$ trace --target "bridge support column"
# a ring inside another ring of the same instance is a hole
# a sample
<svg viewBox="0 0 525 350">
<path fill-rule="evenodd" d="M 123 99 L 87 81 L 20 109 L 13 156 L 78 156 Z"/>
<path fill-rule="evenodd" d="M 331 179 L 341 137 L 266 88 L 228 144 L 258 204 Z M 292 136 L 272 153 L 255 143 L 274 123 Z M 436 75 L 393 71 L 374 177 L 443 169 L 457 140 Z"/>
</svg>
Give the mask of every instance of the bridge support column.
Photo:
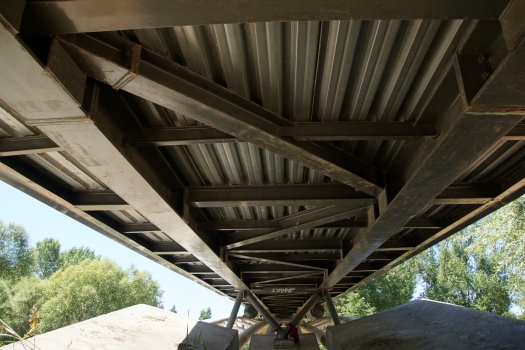
<svg viewBox="0 0 525 350">
<path fill-rule="evenodd" d="M 322 291 L 323 290 L 317 290 L 306 302 L 303 306 L 297 313 L 294 317 L 294 318 L 289 322 L 295 326 L 297 326 L 302 319 L 311 308 L 321 299 Z M 290 331 L 290 327 L 288 326 L 286 326 L 284 333 L 286 338 L 289 335 Z"/>
<path fill-rule="evenodd" d="M 264 318 L 265 320 L 274 331 L 280 328 L 280 326 L 278 322 L 272 317 L 268 311 L 264 308 L 250 291 L 246 291 L 248 292 L 245 292 L 245 296 L 246 300 L 250 302 Z"/>
<path fill-rule="evenodd" d="M 227 323 L 226 328 L 232 329 L 239 310 L 241 304 L 244 297 L 244 293 L 241 289 L 241 291 L 238 291 L 238 295 L 237 296 L 233 307 L 229 318 Z"/>
<path fill-rule="evenodd" d="M 341 322 L 337 313 L 337 311 L 334 304 L 329 292 L 329 290 L 325 290 L 324 294 L 325 296 L 326 303 L 334 323 L 334 325 L 339 325 L 342 323 Z"/>
</svg>

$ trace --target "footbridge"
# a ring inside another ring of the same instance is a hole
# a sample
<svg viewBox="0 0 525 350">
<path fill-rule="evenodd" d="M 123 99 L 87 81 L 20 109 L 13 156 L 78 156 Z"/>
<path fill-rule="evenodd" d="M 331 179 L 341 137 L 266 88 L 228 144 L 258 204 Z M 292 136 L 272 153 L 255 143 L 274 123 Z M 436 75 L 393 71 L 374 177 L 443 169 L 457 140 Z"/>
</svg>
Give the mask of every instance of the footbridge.
<svg viewBox="0 0 525 350">
<path fill-rule="evenodd" d="M 524 0 L 281 1 L 57 0 L 2 0 L 0 8 L 0 179 L 131 249 L 237 303 L 226 326 L 232 328 L 240 304 L 284 337 L 290 329 L 280 327 L 283 320 L 296 325 L 312 310 L 322 316 L 319 304 L 325 303 L 335 324 L 341 323 L 331 300 L 352 291 L 525 193 L 525 6 Z"/>
</svg>

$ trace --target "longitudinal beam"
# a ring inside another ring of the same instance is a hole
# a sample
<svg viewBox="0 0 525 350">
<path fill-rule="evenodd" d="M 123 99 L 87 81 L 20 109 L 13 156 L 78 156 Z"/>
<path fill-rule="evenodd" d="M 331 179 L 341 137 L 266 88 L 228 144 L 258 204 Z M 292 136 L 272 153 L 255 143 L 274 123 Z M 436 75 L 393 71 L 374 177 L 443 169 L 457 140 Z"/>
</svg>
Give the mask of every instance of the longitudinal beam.
<svg viewBox="0 0 525 350">
<path fill-rule="evenodd" d="M 41 64 L 8 29 L 0 25 L 0 45 L 2 49 L 0 75 L 3 79 L 0 89 L 0 95 L 6 104 L 33 125 L 37 125 L 39 129 L 126 202 L 189 252 L 203 262 L 223 279 L 236 288 L 243 289 L 248 288 L 243 282 L 221 259 L 205 240 L 195 233 L 179 216 L 170 200 L 172 193 L 169 189 L 160 193 L 151 185 L 156 182 L 152 174 L 141 174 L 124 155 L 126 152 L 120 144 L 122 133 L 109 119 L 107 113 L 115 107 L 116 99 L 109 98 L 110 102 L 100 109 L 102 97 L 98 95 L 97 85 L 86 87 L 85 77 L 60 47 L 52 45 L 47 67 L 48 73 L 44 73 Z M 42 102 L 42 108 L 36 111 L 32 106 L 34 101 Z M 73 97 L 79 97 L 83 102 L 88 114 L 81 108 L 78 100 Z"/>
<path fill-rule="evenodd" d="M 377 199 L 364 193 L 357 191 L 350 187 L 342 184 L 312 184 L 310 185 L 283 185 L 261 186 L 236 186 L 232 187 L 220 186 L 213 186 L 191 187 L 186 188 L 186 200 L 190 205 L 203 208 L 208 207 L 233 207 L 256 206 L 275 206 L 279 205 L 286 206 L 333 205 L 358 205 L 363 206 L 375 204 Z"/>
<path fill-rule="evenodd" d="M 218 130 L 205 126 L 192 126 L 188 127 L 162 128 L 153 128 L 145 129 L 143 132 L 130 134 L 126 135 L 123 140 L 123 144 L 129 146 L 175 146 L 197 144 L 220 143 L 236 142 L 238 140 L 235 137 Z"/>
<path fill-rule="evenodd" d="M 266 1 L 246 0 L 224 3 L 211 0 L 202 0 L 189 2 L 164 0 L 138 0 L 131 3 L 125 0 L 84 0 L 68 1 L 53 0 L 44 2 L 38 1 L 28 1 L 25 11 L 22 26 L 22 32 L 30 34 L 52 34 L 82 32 L 113 31 L 130 29 L 171 27 L 175 26 L 251 22 L 278 22 L 291 21 L 369 19 L 498 19 L 509 1 L 483 0 L 467 0 L 461 1 L 449 0 L 438 2 L 427 0 L 406 0 L 402 2 L 394 2 L 385 0 L 359 1 L 331 0 L 327 1 L 305 0 L 300 2 L 282 1 L 272 2 L 270 7 Z M 119 14 L 113 16 L 107 14 Z"/>
<path fill-rule="evenodd" d="M 384 191 L 376 182 L 376 170 L 356 157 L 341 150 L 328 143 L 313 143 L 280 137 L 278 131 L 280 127 L 294 125 L 289 121 L 279 116 L 221 86 L 158 54 L 121 37 L 108 34 L 93 36 L 82 34 L 61 37 L 60 42 L 86 75 L 111 85 L 115 88 L 124 90 L 167 108 L 176 111 L 223 132 L 268 150 L 320 172 L 369 195 L 377 196 Z"/>
<path fill-rule="evenodd" d="M 282 185 L 260 186 L 212 186 L 190 187 L 186 188 L 186 200 L 190 205 L 202 208 L 211 207 L 274 206 L 272 205 L 292 206 L 323 205 L 364 205 L 378 204 L 374 198 L 347 186 L 342 184 L 310 184 L 308 185 Z M 483 204 L 495 197 L 501 192 L 501 184 L 463 184 L 450 186 L 437 195 L 431 203 L 436 205 L 449 204 Z"/>
<path fill-rule="evenodd" d="M 307 123 L 297 123 L 293 126 L 281 127 L 279 130 L 279 135 L 293 137 L 301 140 L 322 141 L 337 141 L 380 140 L 398 140 L 421 139 L 433 139 L 438 137 L 438 131 L 436 127 L 431 125 L 415 125 L 409 122 L 333 122 L 329 123 L 319 122 L 309 122 Z"/>
<path fill-rule="evenodd" d="M 353 246 L 341 262 L 331 273 L 320 287 L 331 288 L 357 266 L 369 255 L 375 251 L 409 220 L 435 199 L 448 185 L 454 181 L 473 163 L 485 154 L 513 128 L 524 116 L 519 107 L 509 108 L 497 108 L 506 102 L 504 96 L 499 99 L 484 100 L 485 105 L 469 105 L 462 78 L 462 69 L 456 60 L 454 65 L 444 78 L 453 84 L 443 85 L 435 92 L 434 99 L 447 95 L 452 105 L 443 113 L 440 127 L 441 137 L 430 147 L 419 153 L 410 166 L 406 168 L 402 177 L 403 186 L 381 214 L 370 226 L 355 237 Z M 511 64 L 519 56 L 523 63 L 524 49 L 519 49 L 510 53 L 486 83 L 472 103 L 480 96 L 487 96 L 501 88 L 499 84 L 492 84 L 515 67 Z M 517 98 L 513 103 L 520 102 Z M 521 103 L 525 104 L 522 98 Z"/>
<path fill-rule="evenodd" d="M 28 137 L 12 138 L 4 138 L 0 139 L 0 156 L 9 156 L 29 154 L 50 152 L 59 151 L 62 149 L 46 136 L 26 136 Z"/>
<path fill-rule="evenodd" d="M 214 221 L 196 224 L 197 230 L 208 231 L 216 230 L 219 231 L 238 231 L 261 230 L 279 229 L 281 227 L 278 220 L 238 220 L 234 221 Z M 412 219 L 403 226 L 406 228 L 423 228 L 438 229 L 446 227 L 452 224 L 452 221 L 447 219 Z M 368 222 L 364 220 L 346 219 L 330 223 L 317 226 L 317 228 L 324 229 L 332 229 L 363 228 L 368 226 Z M 156 228 L 149 226 L 125 226 L 123 229 L 130 233 L 155 231 Z"/>
</svg>

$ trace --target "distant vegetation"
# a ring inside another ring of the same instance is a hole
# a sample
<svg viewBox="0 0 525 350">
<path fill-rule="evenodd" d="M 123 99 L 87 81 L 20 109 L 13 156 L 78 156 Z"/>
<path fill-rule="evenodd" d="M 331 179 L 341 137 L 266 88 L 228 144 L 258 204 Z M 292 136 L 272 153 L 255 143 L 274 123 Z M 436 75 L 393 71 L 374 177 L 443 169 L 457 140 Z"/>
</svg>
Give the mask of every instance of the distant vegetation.
<svg viewBox="0 0 525 350">
<path fill-rule="evenodd" d="M 146 304 L 162 308 L 162 291 L 157 283 L 148 272 L 138 270 L 132 267 L 124 270 L 112 261 L 96 255 L 91 249 L 82 247 L 61 251 L 60 243 L 55 239 L 47 238 L 37 243 L 34 248 L 29 245 L 29 236 L 22 226 L 11 223 L 7 225 L 0 221 L 0 317 L 15 331 L 20 335 L 31 336 L 41 332 L 46 332 L 130 306 L 138 304 Z"/>
<path fill-rule="evenodd" d="M 212 316 L 212 312 L 210 307 L 206 308 L 208 309 L 202 309 L 200 312 L 199 320 L 203 320 L 210 319 Z"/>
<path fill-rule="evenodd" d="M 362 287 L 335 301 L 336 307 L 341 315 L 360 317 L 383 311 L 407 302 L 411 300 L 418 284 L 423 292 L 418 296 L 511 317 L 525 319 L 525 198 L 522 197 L 424 252 L 418 256 L 404 263 Z"/>
</svg>

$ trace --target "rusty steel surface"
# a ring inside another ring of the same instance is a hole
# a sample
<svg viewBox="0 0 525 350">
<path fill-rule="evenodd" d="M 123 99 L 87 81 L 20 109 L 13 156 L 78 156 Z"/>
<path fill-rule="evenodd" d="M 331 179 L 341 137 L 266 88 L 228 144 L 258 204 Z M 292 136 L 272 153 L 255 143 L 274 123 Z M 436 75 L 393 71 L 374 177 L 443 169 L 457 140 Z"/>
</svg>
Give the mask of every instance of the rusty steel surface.
<svg viewBox="0 0 525 350">
<path fill-rule="evenodd" d="M 443 3 L 405 1 L 403 6 L 380 0 L 374 3 L 332 1 L 303 3 L 301 11 L 289 0 L 270 6 L 262 2 L 247 0 L 226 6 L 202 0 L 176 9 L 164 0 L 136 1 L 112 16 L 120 1 L 8 1 L 0 5 L 0 179 L 24 191 L 105 235 L 192 280 L 227 297 L 255 304 L 274 327 L 281 320 L 298 320 L 315 301 L 335 298 L 355 289 L 525 193 L 525 41 L 524 7 L 521 1 L 470 1 Z"/>
</svg>

